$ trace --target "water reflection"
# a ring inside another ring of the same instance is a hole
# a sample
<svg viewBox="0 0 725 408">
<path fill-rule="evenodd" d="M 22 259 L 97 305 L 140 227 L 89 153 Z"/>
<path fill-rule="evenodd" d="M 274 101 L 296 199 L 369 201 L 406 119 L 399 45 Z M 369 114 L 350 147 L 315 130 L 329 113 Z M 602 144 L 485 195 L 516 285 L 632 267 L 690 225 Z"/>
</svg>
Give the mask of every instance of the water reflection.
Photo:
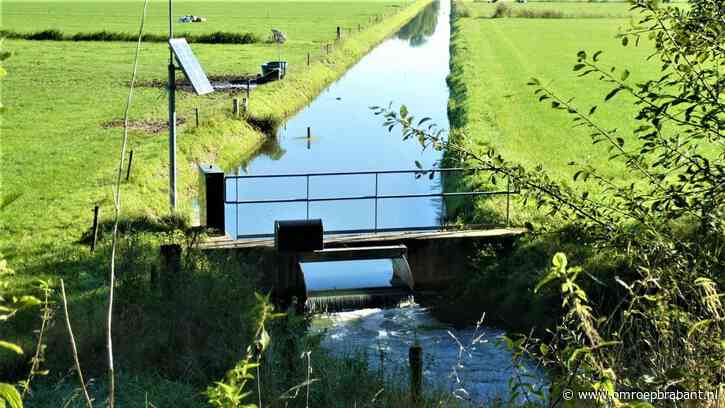
<svg viewBox="0 0 725 408">
<path fill-rule="evenodd" d="M 404 104 L 421 117 L 429 117 L 444 128 L 448 127 L 447 106 L 449 91 L 446 81 L 448 75 L 450 26 L 448 22 L 449 2 L 437 3 L 425 9 L 395 36 L 383 42 L 277 131 L 276 140 L 265 144 L 262 154 L 239 166 L 234 172 L 244 175 L 375 171 L 412 169 L 416 160 L 429 169 L 441 159 L 441 153 L 430 149 L 424 151 L 415 143 L 403 142 L 399 133 L 390 134 L 381 125 L 380 117 L 373 115 L 368 107 L 375 105 Z M 316 202 L 308 206 L 301 202 L 227 206 L 227 232 L 237 231 L 240 235 L 271 234 L 275 219 L 322 218 L 326 231 L 358 229 L 397 228 L 440 226 L 444 201 L 437 197 L 427 198 L 380 199 L 377 205 L 371 200 Z M 275 179 L 245 179 L 227 184 L 227 197 L 239 200 L 270 200 L 371 195 L 406 195 L 441 192 L 442 176 L 437 172 L 433 179 L 406 174 L 381 175 L 376 183 L 375 175 L 322 177 Z M 309 127 L 311 138 L 307 138 Z"/>
<path fill-rule="evenodd" d="M 422 13 L 419 14 L 403 27 L 401 29 L 397 35 L 397 38 L 408 41 L 412 47 L 418 47 L 426 43 L 429 37 L 432 36 L 435 31 L 437 25 L 440 6 L 439 1 L 435 1 L 427 6 Z"/>
</svg>

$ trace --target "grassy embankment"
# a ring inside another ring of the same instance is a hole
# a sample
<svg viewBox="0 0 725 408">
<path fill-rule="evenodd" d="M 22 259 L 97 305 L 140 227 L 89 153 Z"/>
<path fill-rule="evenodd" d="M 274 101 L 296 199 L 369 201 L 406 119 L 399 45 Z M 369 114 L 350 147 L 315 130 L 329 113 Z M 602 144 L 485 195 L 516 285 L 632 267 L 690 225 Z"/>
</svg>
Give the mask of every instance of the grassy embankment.
<svg viewBox="0 0 725 408">
<path fill-rule="evenodd" d="M 474 150 L 485 144 L 491 144 L 507 159 L 532 169 L 539 165 L 553 177 L 563 181 L 572 180 L 570 161 L 590 163 L 622 181 L 637 182 L 623 178 L 623 169 L 608 161 L 609 154 L 603 145 L 592 145 L 587 129 L 573 127 L 569 117 L 539 102 L 528 82 L 531 77 L 536 77 L 563 96 L 574 97 L 576 105 L 587 111 L 591 105 L 599 105 L 595 118 L 606 128 L 618 128 L 631 135 L 635 111 L 632 102 L 622 95 L 616 101 L 602 102 L 610 87 L 591 78 L 578 78 L 572 70 L 578 50 L 596 51 L 603 50 L 602 61 L 629 70 L 633 80 L 653 77 L 660 67 L 644 62 L 651 50 L 646 42 L 636 47 L 623 48 L 615 37 L 619 29 L 628 23 L 628 4 L 586 3 L 537 3 L 524 5 L 508 3 L 512 17 L 530 9 L 536 13 L 556 11 L 559 18 L 491 18 L 498 6 L 494 4 L 464 2 L 462 6 L 466 11 L 454 19 L 450 84 L 452 89 L 449 110 L 451 126 L 466 134 L 461 142 Z M 558 297 L 534 296 L 533 288 L 548 266 L 554 253 L 561 250 L 571 255 L 572 263 L 583 264 L 588 272 L 606 274 L 611 263 L 592 258 L 589 250 L 579 244 L 574 231 L 559 232 L 549 235 L 532 234 L 521 240 L 512 255 L 504 258 L 483 254 L 478 261 L 481 271 L 470 281 L 456 294 L 475 319 L 485 309 L 491 319 L 506 327 L 524 330 L 549 323 L 558 316 Z M 475 208 L 462 209 L 462 216 L 480 222 L 501 221 L 504 210 L 502 200 L 477 203 Z M 548 227 L 547 218 L 529 206 L 514 201 L 512 216 L 514 226 L 530 222 L 537 227 Z M 485 183 L 483 178 L 466 182 Z"/>
<path fill-rule="evenodd" d="M 0 250 L 19 275 L 14 288 L 27 287 L 34 278 L 65 278 L 71 294 L 71 308 L 83 359 L 93 369 L 102 359 L 106 269 L 108 258 L 108 242 L 103 240 L 96 254 L 88 254 L 88 247 L 77 242 L 91 222 L 93 205 L 100 203 L 103 219 L 109 219 L 112 211 L 112 188 L 122 129 L 103 125 L 121 117 L 127 90 L 134 44 L 118 42 L 11 41 L 5 42 L 5 49 L 14 53 L 5 66 L 10 74 L 3 83 L 2 160 L 2 196 L 13 200 L 3 211 Z M 195 45 L 194 50 L 209 75 L 237 75 L 257 72 L 260 63 L 283 56 L 292 65 L 287 79 L 252 91 L 249 119 L 268 119 L 278 123 L 305 105 L 363 55 L 429 3 L 423 0 L 410 4 L 377 2 L 249 3 L 235 9 L 234 27 L 259 20 L 259 9 L 272 14 L 259 27 L 284 29 L 291 41 L 281 46 L 266 44 L 236 45 Z M 129 283 L 119 293 L 118 359 L 125 384 L 155 384 L 153 395 L 167 395 L 178 403 L 199 390 L 176 380 L 166 382 L 144 375 L 134 380 L 137 366 L 147 364 L 150 370 L 158 360 L 177 360 L 188 367 L 170 367 L 181 379 L 208 377 L 208 366 L 190 376 L 185 370 L 200 368 L 196 359 L 224 366 L 234 359 L 253 316 L 245 296 L 251 298 L 254 281 L 240 278 L 239 286 L 225 285 L 223 294 L 214 294 L 220 287 L 203 283 L 220 277 L 194 280 L 187 299 L 197 299 L 193 305 L 176 304 L 187 311 L 177 317 L 187 320 L 186 341 L 182 355 L 166 345 L 165 325 L 158 326 L 158 318 L 178 315 L 153 296 L 147 299 L 135 292 L 138 282 L 148 285 L 148 275 L 157 265 L 158 243 L 180 239 L 163 235 L 129 235 L 123 246 L 120 268 Z M 196 163 L 213 161 L 231 169 L 259 149 L 266 136 L 246 121 L 233 119 L 230 114 L 231 95 L 223 92 L 199 98 L 180 91 L 177 114 L 186 121 L 179 127 L 179 189 L 181 214 L 190 214 L 196 183 Z M 129 148 L 135 150 L 131 180 L 123 185 L 123 214 L 128 218 L 148 217 L 153 219 L 167 213 L 167 150 L 165 134 L 133 129 Z M 166 95 L 162 88 L 138 87 L 130 118 L 163 128 L 166 112 Z M 143 47 L 139 79 L 144 82 L 164 79 L 168 53 L 164 44 L 147 44 Z M 57 373 L 68 362 L 64 328 L 57 323 L 51 329 L 46 357 Z M 3 327 L 3 338 L 22 344 L 26 350 L 32 350 L 34 321 L 26 315 Z M 97 14 L 66 16 L 50 13 L 58 29 L 69 31 L 75 26 L 102 24 L 97 3 L 88 2 L 81 5 L 96 9 Z M 208 338 L 190 337 L 195 330 L 235 338 L 233 345 L 221 341 L 216 347 L 227 351 L 220 359 L 208 347 Z M 112 21 L 125 21 L 124 30 L 133 31 L 141 6 L 127 2 Z M 5 15 L 5 22 L 26 21 L 46 29 L 44 17 L 28 10 L 26 17 Z M 334 44 L 330 54 L 320 48 L 327 42 L 334 43 L 335 26 L 353 28 L 343 41 Z M 162 30 L 163 11 L 159 6 L 149 14 L 150 28 Z M 176 9 L 177 14 L 204 14 L 207 3 L 188 3 L 194 11 Z M 35 2 L 17 2 L 15 9 L 4 4 L 3 12 L 38 6 Z M 202 126 L 194 128 L 192 111 L 199 106 Z M 229 18 L 228 6 L 236 3 L 227 1 L 215 19 Z M 218 299 L 220 310 L 208 309 L 209 299 Z M 135 260 L 149 264 L 143 268 L 134 267 Z M 45 3 L 44 7 L 54 4 L 65 9 L 69 4 Z M 307 53 L 311 53 L 312 65 L 306 66 Z M 243 316 L 228 313 L 240 309 Z M 157 372 L 167 375 L 162 364 Z M 374 16 L 386 14 L 378 23 Z M 134 362 L 124 368 L 124 359 Z M 194 355 L 199 350 L 205 350 L 203 356 Z M 208 30 L 218 29 L 210 23 Z"/>
<path fill-rule="evenodd" d="M 3 116 L 3 197 L 19 197 L 5 209 L 0 249 L 21 276 L 61 275 L 65 266 L 58 266 L 59 257 L 82 258 L 86 252 L 74 243 L 90 225 L 94 203 L 100 203 L 102 216 L 107 219 L 111 212 L 111 189 L 122 129 L 104 128 L 104 124 L 121 118 L 130 73 L 133 43 L 78 43 L 47 41 L 6 41 L 6 49 L 16 53 L 7 63 L 9 74 L 3 86 L 3 98 L 7 109 Z M 426 1 L 420 1 L 407 8 L 398 3 L 359 2 L 322 4 L 312 3 L 284 3 L 284 7 L 274 7 L 274 3 L 245 3 L 234 20 L 238 26 L 255 20 L 259 14 L 279 8 L 286 10 L 279 20 L 272 17 L 260 25 L 285 29 L 291 41 L 279 47 L 271 44 L 229 45 L 195 45 L 194 50 L 209 75 L 238 75 L 259 72 L 259 64 L 280 56 L 290 62 L 290 74 L 285 81 L 264 86 L 252 92 L 249 117 L 279 122 L 302 107 L 371 48 L 421 9 Z M 178 116 L 185 121 L 179 128 L 179 188 L 181 213 L 189 214 L 196 184 L 196 162 L 217 162 L 228 169 L 241 162 L 259 147 L 265 137 L 248 123 L 230 118 L 231 94 L 220 92 L 200 98 L 182 91 L 178 98 Z M 165 214 L 167 210 L 167 143 L 163 126 L 166 116 L 166 97 L 163 88 L 140 87 L 136 91 L 130 119 L 160 125 L 161 133 L 132 130 L 129 148 L 135 151 L 131 181 L 123 186 L 123 211 L 128 216 Z M 139 81 L 165 80 L 167 52 L 163 44 L 146 44 L 142 52 Z M 343 23 L 356 28 L 358 23 L 364 28 L 335 45 L 330 54 L 321 52 L 321 45 L 334 40 L 336 26 Z M 71 13 L 69 17 L 54 15 L 60 28 L 67 22 L 72 27 L 87 21 L 96 25 L 95 19 Z M 126 4 L 126 28 L 131 31 L 139 8 Z M 35 2 L 5 7 L 3 13 L 27 6 L 29 16 L 18 21 L 32 21 Z M 150 30 L 154 29 L 153 22 L 163 20 L 163 11 L 158 7 L 149 11 Z M 386 11 L 402 11 L 371 26 L 370 18 Z M 202 125 L 195 129 L 193 110 L 200 108 Z M 190 3 L 188 8 L 200 14 L 205 4 Z M 311 67 L 305 66 L 308 52 L 312 58 Z M 83 4 L 92 9 L 99 6 L 89 2 Z M 353 9 L 349 15 L 343 11 L 349 6 Z M 295 19 L 295 9 L 302 16 Z M 311 19 L 310 8 L 317 17 Z M 184 8 L 177 5 L 177 14 Z"/>
</svg>

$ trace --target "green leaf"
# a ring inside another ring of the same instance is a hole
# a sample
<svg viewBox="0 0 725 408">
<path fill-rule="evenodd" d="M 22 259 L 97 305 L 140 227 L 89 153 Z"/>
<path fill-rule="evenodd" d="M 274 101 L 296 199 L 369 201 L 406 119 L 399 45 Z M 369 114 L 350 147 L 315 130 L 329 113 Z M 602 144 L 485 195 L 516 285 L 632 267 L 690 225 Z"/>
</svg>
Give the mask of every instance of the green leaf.
<svg viewBox="0 0 725 408">
<path fill-rule="evenodd" d="M 553 271 L 547 275 L 541 280 L 539 281 L 534 289 L 534 293 L 538 293 L 539 290 L 550 282 L 558 278 L 558 273 L 557 275 L 556 271 Z"/>
<path fill-rule="evenodd" d="M 20 393 L 16 389 L 15 387 L 9 384 L 4 383 L 0 383 L 0 403 L 2 403 L 1 407 L 5 407 L 6 401 L 10 408 L 23 408 L 23 405 Z"/>
<path fill-rule="evenodd" d="M 12 351 L 19 355 L 23 355 L 23 352 L 22 348 L 15 344 L 6 341 L 0 340 L 0 348 L 4 348 Z"/>
<path fill-rule="evenodd" d="M 261 333 L 259 342 L 262 350 L 266 350 L 268 346 L 270 343 L 271 339 L 267 331 L 263 328 Z"/>
<path fill-rule="evenodd" d="M 565 270 L 567 266 L 567 258 L 565 254 L 560 252 L 555 254 L 553 258 L 552 263 L 554 267 L 555 268 L 560 271 Z"/>
<path fill-rule="evenodd" d="M 604 99 L 606 101 L 610 100 L 612 98 L 623 89 L 622 87 L 618 87 L 616 88 L 615 88 L 606 95 Z"/>
</svg>

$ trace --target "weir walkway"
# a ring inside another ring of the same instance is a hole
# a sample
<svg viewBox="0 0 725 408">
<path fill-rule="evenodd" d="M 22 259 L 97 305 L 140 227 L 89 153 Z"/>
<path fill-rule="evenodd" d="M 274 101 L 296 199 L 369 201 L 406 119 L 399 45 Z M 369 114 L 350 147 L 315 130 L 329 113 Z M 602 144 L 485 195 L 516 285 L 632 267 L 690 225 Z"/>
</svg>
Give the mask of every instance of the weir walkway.
<svg viewBox="0 0 725 408">
<path fill-rule="evenodd" d="M 223 230 L 226 234 L 210 238 L 199 245 L 203 250 L 222 252 L 239 260 L 240 264 L 258 269 L 263 285 L 272 290 L 278 298 L 306 299 L 308 295 L 301 266 L 305 263 L 381 259 L 392 259 L 396 278 L 411 290 L 436 290 L 444 287 L 454 279 L 471 270 L 470 259 L 484 244 L 504 252 L 510 250 L 516 239 L 526 233 L 526 229 L 507 226 L 493 226 L 471 225 L 453 227 L 433 226 L 387 229 L 377 226 L 379 200 L 430 197 L 458 197 L 463 200 L 467 197 L 506 195 L 506 224 L 509 220 L 510 196 L 517 193 L 508 182 L 506 191 L 479 191 L 450 193 L 378 194 L 378 180 L 381 174 L 389 174 L 394 172 L 327 173 L 253 176 L 226 176 L 214 166 L 200 166 L 202 177 L 200 208 L 202 225 Z M 255 204 L 296 203 L 307 207 L 308 215 L 310 202 L 368 200 L 375 203 L 375 225 L 369 229 L 322 231 L 322 221 L 317 233 L 295 238 L 303 241 L 307 239 L 320 242 L 312 247 L 299 250 L 280 250 L 275 234 L 252 233 L 248 235 L 233 222 L 233 233 L 224 231 L 231 224 L 225 218 L 230 206 L 234 207 Z M 306 197 L 295 198 L 241 200 L 229 198 L 229 180 L 237 183 L 239 179 L 274 178 L 280 177 L 300 179 L 308 185 Z M 371 195 L 315 198 L 309 194 L 309 178 L 341 175 L 373 175 L 375 179 L 375 192 Z M 436 169 L 432 170 L 402 170 L 393 173 L 447 174 L 451 172 L 469 171 L 470 169 Z"/>
</svg>

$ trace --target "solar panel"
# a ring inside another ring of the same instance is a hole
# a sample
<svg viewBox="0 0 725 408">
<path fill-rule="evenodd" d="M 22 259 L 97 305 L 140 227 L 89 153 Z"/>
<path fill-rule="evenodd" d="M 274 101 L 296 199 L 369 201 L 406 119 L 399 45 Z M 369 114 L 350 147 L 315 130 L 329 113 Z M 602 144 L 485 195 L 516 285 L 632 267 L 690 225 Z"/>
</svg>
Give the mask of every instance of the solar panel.
<svg viewBox="0 0 725 408">
<path fill-rule="evenodd" d="M 169 44 L 178 62 L 187 78 L 191 83 L 196 94 L 201 95 L 207 94 L 215 91 L 187 42 L 184 38 L 169 39 Z"/>
</svg>

